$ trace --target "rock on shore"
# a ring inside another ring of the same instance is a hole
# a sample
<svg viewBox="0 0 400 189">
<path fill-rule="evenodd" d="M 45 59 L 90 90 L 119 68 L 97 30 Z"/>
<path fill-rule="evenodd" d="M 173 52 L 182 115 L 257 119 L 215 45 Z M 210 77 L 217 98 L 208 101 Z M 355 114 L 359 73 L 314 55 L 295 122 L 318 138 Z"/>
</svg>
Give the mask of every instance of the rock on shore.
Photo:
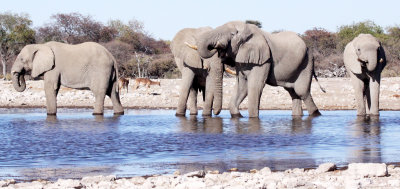
<svg viewBox="0 0 400 189">
<path fill-rule="evenodd" d="M 151 88 L 140 87 L 136 90 L 133 90 L 134 80 L 130 78 L 129 90 L 127 94 L 126 90 L 121 90 L 121 103 L 126 108 L 176 108 L 179 95 L 180 83 L 181 79 L 161 79 L 161 86 L 151 86 Z M 313 79 L 311 91 L 315 102 L 318 107 L 323 110 L 350 109 L 355 109 L 355 100 L 352 87 L 349 78 L 320 78 L 320 84 L 325 88 L 327 92 L 323 93 Z M 45 107 L 45 96 L 43 88 L 43 81 L 27 81 L 27 89 L 21 93 L 17 92 L 13 89 L 11 81 L 0 81 L 0 107 Z M 381 84 L 380 103 L 380 108 L 386 110 L 400 110 L 400 77 L 382 78 Z M 292 102 L 288 92 L 281 87 L 273 87 L 266 84 L 261 99 L 260 109 L 291 109 Z M 58 107 L 92 107 L 94 103 L 94 98 L 91 92 L 87 90 L 77 90 L 61 87 L 59 94 L 57 98 Z M 231 97 L 235 79 L 233 78 L 225 78 L 223 85 L 223 108 L 227 109 Z M 198 94 L 198 105 L 200 109 L 203 105 L 202 94 Z M 106 107 L 112 107 L 110 98 L 106 97 L 105 102 Z M 247 99 L 245 99 L 239 108 L 247 109 Z"/>
<path fill-rule="evenodd" d="M 298 168 L 276 172 L 271 172 L 269 168 L 264 168 L 260 170 L 253 170 L 249 172 L 227 172 L 220 174 L 213 171 L 206 172 L 204 171 L 198 171 L 181 175 L 176 174 L 146 177 L 120 178 L 113 176 L 101 176 L 85 177 L 80 180 L 66 179 L 60 179 L 54 182 L 40 180 L 26 183 L 17 183 L 13 180 L 6 180 L 0 181 L 0 186 L 8 188 L 183 188 L 181 189 L 190 188 L 263 188 L 400 188 L 400 168 L 391 165 L 387 166 L 386 164 L 362 163 L 349 164 L 348 170 L 335 170 L 335 165 L 331 163 L 321 165 L 316 169 L 307 170 Z"/>
</svg>

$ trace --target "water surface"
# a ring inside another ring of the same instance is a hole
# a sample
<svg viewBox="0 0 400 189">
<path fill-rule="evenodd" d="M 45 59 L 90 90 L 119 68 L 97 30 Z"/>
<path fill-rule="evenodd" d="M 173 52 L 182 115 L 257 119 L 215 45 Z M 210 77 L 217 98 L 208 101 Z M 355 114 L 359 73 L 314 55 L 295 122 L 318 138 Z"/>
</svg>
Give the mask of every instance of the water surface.
<svg viewBox="0 0 400 189">
<path fill-rule="evenodd" d="M 0 179 L 10 178 L 23 180 L 36 179 L 79 178 L 83 176 L 113 174 L 119 177 L 159 174 L 170 174 L 177 170 L 184 172 L 202 169 L 225 171 L 234 167 L 243 171 L 268 167 L 277 170 L 299 167 L 304 168 L 311 168 L 325 162 L 333 162 L 341 166 L 354 162 L 400 162 L 400 111 L 382 111 L 380 118 L 359 119 L 354 111 L 322 111 L 323 116 L 312 119 L 306 116 L 300 117 L 291 117 L 291 111 L 260 111 L 260 119 L 246 118 L 247 111 L 243 111 L 244 118 L 231 119 L 228 111 L 223 111 L 219 117 L 203 118 L 200 111 L 200 116 L 174 117 L 175 110 L 127 110 L 124 116 L 113 116 L 110 110 L 103 116 L 93 116 L 90 109 L 60 109 L 57 117 L 47 116 L 44 109 L 0 109 Z"/>
</svg>

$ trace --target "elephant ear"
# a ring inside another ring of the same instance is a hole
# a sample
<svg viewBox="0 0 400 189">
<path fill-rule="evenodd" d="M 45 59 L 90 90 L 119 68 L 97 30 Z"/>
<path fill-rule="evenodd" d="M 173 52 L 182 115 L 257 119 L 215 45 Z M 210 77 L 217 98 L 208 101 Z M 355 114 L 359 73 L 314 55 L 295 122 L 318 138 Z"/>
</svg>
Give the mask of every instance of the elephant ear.
<svg viewBox="0 0 400 189">
<path fill-rule="evenodd" d="M 55 62 L 54 55 L 54 54 L 51 48 L 47 46 L 43 45 L 35 45 L 36 49 L 37 50 L 33 52 L 32 65 L 32 71 L 31 75 L 32 77 L 36 77 L 47 71 L 51 70 L 54 66 L 54 60 Z"/>
<path fill-rule="evenodd" d="M 252 33 L 246 37 L 248 38 L 241 38 L 243 41 L 239 47 L 235 60 L 236 62 L 241 63 L 245 63 L 262 64 L 268 61 L 271 57 L 270 50 L 269 46 L 261 31 L 257 28 L 251 28 L 254 26 L 247 26 L 249 27 L 247 32 L 245 28 L 246 33 L 250 31 Z"/>
<path fill-rule="evenodd" d="M 358 57 L 356 53 L 356 48 L 353 43 L 355 42 L 353 41 L 346 45 L 344 53 L 344 61 L 345 67 L 353 73 L 356 74 L 361 74 L 362 72 L 361 65 L 359 61 L 358 62 Z"/>
<path fill-rule="evenodd" d="M 377 58 L 379 65 L 380 63 L 382 70 L 386 65 L 386 59 L 385 52 L 383 48 L 381 43 L 379 42 L 380 45 L 378 49 L 378 60 Z"/>
</svg>

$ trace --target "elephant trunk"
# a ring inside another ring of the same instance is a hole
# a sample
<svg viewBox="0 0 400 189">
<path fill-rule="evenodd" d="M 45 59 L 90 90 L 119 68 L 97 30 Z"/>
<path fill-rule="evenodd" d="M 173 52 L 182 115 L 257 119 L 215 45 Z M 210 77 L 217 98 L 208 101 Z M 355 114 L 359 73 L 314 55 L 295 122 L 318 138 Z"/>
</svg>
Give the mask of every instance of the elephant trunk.
<svg viewBox="0 0 400 189">
<path fill-rule="evenodd" d="M 25 84 L 24 74 L 22 73 L 14 73 L 12 76 L 12 81 L 14 89 L 19 92 L 23 92 L 26 88 L 26 82 Z"/>
<path fill-rule="evenodd" d="M 207 32 L 200 36 L 197 41 L 197 50 L 199 54 L 202 58 L 209 58 L 213 56 L 217 51 L 215 48 L 215 46 L 217 43 L 218 38 L 213 37 L 213 32 Z"/>
<path fill-rule="evenodd" d="M 214 115 L 218 115 L 221 111 L 222 110 L 223 98 L 223 64 L 219 62 L 219 64 L 215 63 L 216 70 L 215 74 L 216 73 L 214 77 L 215 85 L 214 93 L 213 110 Z"/>
<path fill-rule="evenodd" d="M 369 72 L 371 72 L 375 70 L 377 66 L 378 61 L 377 58 L 377 54 L 372 53 L 369 57 L 368 55 L 368 61 L 367 68 Z"/>
<path fill-rule="evenodd" d="M 23 92 L 26 88 L 26 85 L 24 77 L 25 73 L 23 68 L 24 67 L 19 64 L 14 63 L 11 70 L 12 77 L 12 81 L 14 89 L 19 92 Z"/>
</svg>

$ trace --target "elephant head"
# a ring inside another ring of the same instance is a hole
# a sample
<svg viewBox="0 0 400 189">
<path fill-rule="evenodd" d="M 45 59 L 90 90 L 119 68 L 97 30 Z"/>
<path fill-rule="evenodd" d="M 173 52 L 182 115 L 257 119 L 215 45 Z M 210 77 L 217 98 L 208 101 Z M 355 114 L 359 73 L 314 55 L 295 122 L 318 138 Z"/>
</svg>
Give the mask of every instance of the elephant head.
<svg viewBox="0 0 400 189">
<path fill-rule="evenodd" d="M 357 57 L 357 62 L 358 63 L 349 65 L 350 66 L 350 70 L 354 73 L 359 74 L 361 73 L 363 68 L 365 69 L 366 68 L 369 72 L 373 72 L 377 68 L 378 64 L 385 64 L 386 62 L 383 48 L 381 46 L 380 42 L 374 37 L 370 34 L 361 34 L 355 38 L 352 43 L 355 53 Z"/>
<path fill-rule="evenodd" d="M 26 86 L 24 78 L 25 73 L 31 72 L 31 76 L 35 78 L 36 77 L 53 68 L 54 66 L 54 54 L 50 47 L 43 45 L 38 44 L 36 45 L 28 45 L 24 47 L 18 55 L 11 69 L 12 79 L 13 85 L 15 89 L 19 92 L 25 91 Z"/>
<path fill-rule="evenodd" d="M 241 63 L 245 63 L 262 64 L 268 61 L 271 57 L 270 50 L 266 39 L 263 32 L 256 26 L 252 24 L 247 24 L 243 22 L 237 21 L 227 23 L 201 35 L 198 39 L 197 45 L 197 49 L 200 56 L 204 58 L 208 58 L 212 56 L 218 52 L 219 57 L 223 58 L 226 57 L 232 58 L 236 62 Z"/>
</svg>

